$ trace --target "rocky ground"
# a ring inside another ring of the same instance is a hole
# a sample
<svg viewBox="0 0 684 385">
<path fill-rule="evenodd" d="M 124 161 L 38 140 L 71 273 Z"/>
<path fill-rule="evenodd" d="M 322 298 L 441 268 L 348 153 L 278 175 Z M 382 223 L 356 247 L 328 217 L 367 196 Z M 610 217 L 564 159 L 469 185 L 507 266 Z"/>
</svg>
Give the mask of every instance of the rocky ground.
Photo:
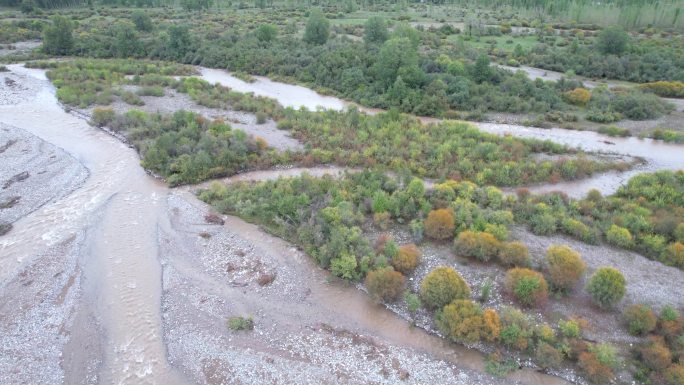
<svg viewBox="0 0 684 385">
<path fill-rule="evenodd" d="M 623 273 L 627 281 L 627 294 L 618 309 L 637 303 L 647 304 L 658 310 L 667 304 L 684 311 L 684 298 L 679 293 L 679 286 L 684 280 L 684 271 L 648 259 L 636 253 L 611 247 L 607 245 L 589 245 L 568 237 L 557 235 L 547 237 L 534 235 L 523 227 L 515 226 L 511 232 L 511 239 L 521 241 L 528 246 L 533 266 L 543 267 L 546 251 L 551 244 L 567 245 L 580 253 L 587 264 L 587 273 L 574 292 L 568 297 L 551 297 L 546 306 L 530 314 L 539 322 L 547 322 L 554 325 L 561 319 L 580 318 L 588 321 L 589 326 L 584 332 L 584 337 L 590 340 L 609 342 L 615 344 L 625 352 L 639 339 L 628 334 L 620 311 L 604 311 L 593 305 L 590 298 L 583 288 L 592 272 L 601 267 L 608 266 L 615 267 Z M 492 263 L 482 263 L 455 255 L 449 243 L 439 243 L 427 241 L 419 245 L 422 255 L 421 262 L 415 272 L 408 276 L 409 287 L 417 293 L 422 278 L 438 266 L 451 266 L 462 275 L 471 288 L 473 298 L 480 299 L 484 281 L 491 280 L 494 289 L 488 299 L 482 303 L 482 307 L 491 307 L 499 310 L 506 306 L 517 306 L 513 299 L 505 293 L 504 284 L 505 268 Z M 383 232 L 369 222 L 364 227 L 371 240 L 375 241 L 381 234 L 387 233 L 401 245 L 414 242 L 406 228 L 398 227 Z M 421 309 L 414 318 L 417 325 L 439 335 L 430 314 Z M 400 301 L 388 306 L 407 320 L 412 318 L 404 302 Z M 570 370 L 556 373 L 574 381 L 579 381 Z M 477 350 L 491 351 L 492 347 L 485 345 L 476 345 Z"/>
<path fill-rule="evenodd" d="M 203 216 L 206 209 L 200 202 L 190 203 L 174 193 L 169 198 L 172 225 L 177 234 L 166 233 L 159 238 L 164 256 L 164 328 L 170 362 L 196 383 L 229 383 L 252 384 L 276 383 L 321 384 L 394 384 L 398 383 L 431 384 L 516 384 L 516 379 L 497 379 L 466 368 L 482 366 L 482 357 L 474 358 L 461 348 L 445 346 L 438 338 L 430 337 L 418 329 L 410 330 L 406 322 L 392 315 L 382 307 L 371 303 L 362 291 L 335 281 L 309 261 L 308 257 L 285 242 L 261 232 L 258 228 L 233 217 L 228 217 L 225 226 L 205 224 Z M 230 331 L 225 320 L 232 316 L 254 317 L 254 331 Z M 263 285 L 265 276 L 274 276 L 274 281 Z"/>
<path fill-rule="evenodd" d="M 3 166 L 0 170 L 0 222 L 11 223 L 42 206 L 48 202 L 57 200 L 74 190 L 84 182 L 88 175 L 87 169 L 73 157 L 61 149 L 48 143 L 21 129 L 0 123 L 0 162 Z"/>
</svg>

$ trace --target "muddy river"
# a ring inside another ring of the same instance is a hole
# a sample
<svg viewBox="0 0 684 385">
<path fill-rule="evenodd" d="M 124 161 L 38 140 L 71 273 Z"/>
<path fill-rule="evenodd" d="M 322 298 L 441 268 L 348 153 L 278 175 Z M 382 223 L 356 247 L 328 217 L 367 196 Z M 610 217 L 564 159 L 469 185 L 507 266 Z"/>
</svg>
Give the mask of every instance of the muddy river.
<svg viewBox="0 0 684 385">
<path fill-rule="evenodd" d="M 371 383 L 359 365 L 368 365 L 368 373 L 381 376 L 371 382 L 394 383 L 397 375 L 411 383 L 503 384 L 565 384 L 564 380 L 525 369 L 499 380 L 483 373 L 484 357 L 476 351 L 450 344 L 419 329 L 408 330 L 406 321 L 371 300 L 357 288 L 335 281 L 289 244 L 237 218 L 227 216 L 225 226 L 209 227 L 201 219 L 208 208 L 185 190 L 172 190 L 143 171 L 135 150 L 61 109 L 43 71 L 10 64 L 10 75 L 19 85 L 0 102 L 0 123 L 29 133 L 65 151 L 89 170 L 89 177 L 70 194 L 46 204 L 14 223 L 14 230 L 0 239 L 0 383 L 67 384 L 142 384 L 239 383 L 289 382 L 304 375 L 310 383 L 342 382 Z M 234 82 L 235 89 L 273 96 L 287 106 L 342 108 L 346 103 L 334 98 L 322 97 L 306 89 L 260 79 L 240 89 L 228 74 L 206 70 L 214 81 Z M 253 271 L 268 269 L 279 272 L 273 287 L 262 288 L 241 276 L 232 281 L 224 280 L 226 272 L 240 271 L 240 267 L 222 265 L 224 252 Z M 224 308 L 226 312 L 244 309 L 262 315 L 254 334 L 234 335 L 224 326 L 228 314 L 217 311 Z M 372 358 L 359 349 L 362 345 L 374 351 Z M 412 372 L 399 368 L 407 360 Z M 11 175 L 15 170 L 3 170 L 2 175 Z M 251 371 L 255 366 L 270 373 Z M 266 173 L 256 179 L 273 177 Z M 231 367 L 227 375 L 220 369 Z"/>
</svg>

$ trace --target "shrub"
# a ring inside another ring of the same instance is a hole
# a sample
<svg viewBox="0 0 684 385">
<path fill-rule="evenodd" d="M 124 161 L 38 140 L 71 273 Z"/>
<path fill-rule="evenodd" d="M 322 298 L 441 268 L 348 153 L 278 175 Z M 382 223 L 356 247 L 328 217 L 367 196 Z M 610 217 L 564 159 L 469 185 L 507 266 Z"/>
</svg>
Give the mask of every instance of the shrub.
<svg viewBox="0 0 684 385">
<path fill-rule="evenodd" d="M 502 265 L 507 266 L 525 267 L 529 266 L 530 262 L 529 254 L 527 246 L 521 242 L 515 241 L 504 243 L 501 247 L 498 255 L 499 261 Z"/>
<path fill-rule="evenodd" d="M 225 223 L 222 217 L 216 213 L 210 212 L 205 215 L 204 218 L 207 223 L 218 225 L 222 225 Z"/>
<path fill-rule="evenodd" d="M 563 356 L 560 351 L 549 344 L 542 341 L 537 347 L 535 351 L 535 355 L 536 363 L 541 367 L 545 369 L 555 368 L 559 367 L 563 360 Z"/>
<path fill-rule="evenodd" d="M 256 123 L 260 125 L 266 123 L 268 117 L 265 112 L 259 111 L 255 113 L 256 119 Z"/>
<path fill-rule="evenodd" d="M 486 262 L 498 255 L 501 243 L 491 234 L 484 232 L 480 232 L 462 231 L 454 242 L 455 252 L 460 255 L 468 257 L 474 257 L 481 261 Z"/>
<path fill-rule="evenodd" d="M 445 240 L 453 237 L 455 228 L 454 213 L 449 209 L 439 209 L 430 211 L 424 223 L 424 228 L 425 234 L 430 238 L 438 240 Z"/>
<path fill-rule="evenodd" d="M 542 213 L 533 216 L 530 221 L 531 227 L 532 232 L 537 235 L 548 235 L 554 233 L 557 225 L 556 218 L 553 214 L 549 213 Z"/>
<path fill-rule="evenodd" d="M 426 276 L 421 283 L 420 288 L 420 297 L 427 307 L 434 309 L 442 307 L 457 299 L 466 299 L 470 297 L 471 292 L 467 284 L 459 274 L 453 268 L 447 267 L 437 267 Z"/>
<path fill-rule="evenodd" d="M 253 330 L 254 324 L 252 317 L 247 317 L 247 318 L 240 316 L 235 316 L 228 319 L 228 327 L 232 330 L 236 331 L 245 330 Z"/>
<path fill-rule="evenodd" d="M 632 236 L 628 229 L 613 224 L 606 233 L 606 238 L 609 243 L 619 247 L 625 248 L 629 248 L 632 244 L 633 241 Z"/>
<path fill-rule="evenodd" d="M 661 371 L 669 366 L 672 360 L 672 356 L 670 351 L 665 344 L 662 337 L 654 337 L 639 350 L 640 355 L 644 364 L 651 369 L 655 371 Z"/>
<path fill-rule="evenodd" d="M 500 335 L 501 329 L 501 321 L 498 313 L 493 309 L 488 308 L 484 311 L 483 315 L 484 323 L 484 338 L 488 341 L 492 342 L 498 340 Z"/>
<path fill-rule="evenodd" d="M 660 261 L 668 265 L 680 268 L 684 268 L 684 243 L 676 242 L 669 245 L 661 255 Z"/>
<path fill-rule="evenodd" d="M 625 321 L 627 324 L 629 333 L 633 335 L 641 335 L 649 333 L 655 329 L 657 322 L 657 318 L 653 311 L 648 306 L 641 304 L 635 304 L 626 309 L 624 315 Z"/>
<path fill-rule="evenodd" d="M 662 308 L 658 321 L 658 329 L 659 333 L 669 339 L 673 338 L 677 335 L 681 333 L 684 323 L 679 314 L 672 306 L 667 305 Z"/>
<path fill-rule="evenodd" d="M 507 271 L 505 284 L 508 292 L 515 297 L 517 301 L 526 306 L 537 306 L 543 304 L 547 300 L 548 294 L 548 288 L 547 283 L 542 274 L 534 270 L 523 268 L 514 268 Z"/>
<path fill-rule="evenodd" d="M 559 328 L 563 336 L 567 338 L 579 338 L 581 334 L 581 328 L 579 323 L 573 319 L 568 320 L 561 320 L 559 323 Z"/>
<path fill-rule="evenodd" d="M 586 269 L 586 265 L 579 254 L 567 246 L 553 245 L 548 248 L 546 258 L 549 278 L 553 287 L 558 290 L 565 291 L 571 290 L 581 278 Z"/>
<path fill-rule="evenodd" d="M 93 114 L 91 118 L 91 124 L 98 127 L 102 127 L 106 126 L 112 122 L 116 116 L 114 110 L 110 108 L 98 108 L 93 109 Z"/>
<path fill-rule="evenodd" d="M 657 82 L 646 83 L 639 85 L 639 88 L 652 92 L 659 96 L 666 97 L 684 98 L 684 83 L 679 81 L 655 81 Z"/>
<path fill-rule="evenodd" d="M 589 101 L 591 97 L 591 93 L 589 90 L 582 88 L 576 88 L 572 90 L 565 93 L 565 97 L 568 102 L 575 105 L 581 106 L 585 106 Z"/>
<path fill-rule="evenodd" d="M 611 308 L 622 299 L 626 291 L 626 282 L 624 277 L 621 272 L 616 269 L 608 267 L 604 267 L 599 269 L 593 274 L 588 283 L 586 289 L 591 296 L 593 301 L 602 308 Z"/>
<path fill-rule="evenodd" d="M 684 364 L 674 364 L 667 368 L 664 373 L 664 378 L 667 385 L 684 385 Z"/>
<path fill-rule="evenodd" d="M 587 376 L 590 381 L 597 384 L 605 384 L 611 382 L 614 377 L 614 373 L 612 367 L 599 357 L 599 353 L 592 351 L 587 351 L 580 354 L 578 358 L 578 364 Z"/>
<path fill-rule="evenodd" d="M 478 304 L 470 300 L 455 300 L 436 313 L 436 323 L 440 330 L 447 336 L 455 341 L 472 342 L 477 342 L 483 337 L 484 331 L 484 320 L 482 310 Z"/>
<path fill-rule="evenodd" d="M 373 214 L 373 220 L 376 226 L 382 230 L 386 230 L 389 226 L 391 220 L 391 216 L 390 213 L 386 212 L 381 212 Z"/>
<path fill-rule="evenodd" d="M 405 282 L 404 276 L 400 272 L 394 271 L 391 267 L 387 267 L 371 271 L 366 275 L 365 284 L 370 294 L 374 299 L 388 302 L 396 300 L 401 293 Z"/>
<path fill-rule="evenodd" d="M 675 239 L 675 241 L 684 243 L 684 221 L 683 223 L 679 223 L 673 232 L 673 235 Z"/>
<path fill-rule="evenodd" d="M 399 249 L 398 255 L 392 258 L 391 262 L 394 268 L 398 271 L 404 274 L 409 274 L 416 268 L 419 263 L 420 256 L 420 252 L 415 244 L 409 244 L 407 245 L 402 245 Z"/>
</svg>

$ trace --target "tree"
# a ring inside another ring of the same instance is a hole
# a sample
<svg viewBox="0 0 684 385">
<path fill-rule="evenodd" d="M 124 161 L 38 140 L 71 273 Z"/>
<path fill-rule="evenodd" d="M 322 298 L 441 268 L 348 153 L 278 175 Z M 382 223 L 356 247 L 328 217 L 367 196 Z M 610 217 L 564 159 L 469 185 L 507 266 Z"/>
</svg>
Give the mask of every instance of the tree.
<svg viewBox="0 0 684 385">
<path fill-rule="evenodd" d="M 419 250 L 415 244 L 408 244 L 400 247 L 398 253 L 391 261 L 394 268 L 398 271 L 404 274 L 408 274 L 412 272 L 417 266 L 419 262 L 420 254 Z"/>
<path fill-rule="evenodd" d="M 430 211 L 424 223 L 425 233 L 428 237 L 438 240 L 445 240 L 453 237 L 455 228 L 455 221 L 453 211 L 450 209 L 438 209 Z"/>
<path fill-rule="evenodd" d="M 152 22 L 150 18 L 145 12 L 140 10 L 135 10 L 131 16 L 131 20 L 134 24 L 137 30 L 141 32 L 148 32 L 152 31 L 153 27 Z"/>
<path fill-rule="evenodd" d="M 626 291 L 626 281 L 621 272 L 616 269 L 608 267 L 604 267 L 599 269 L 593 274 L 588 283 L 586 289 L 591 296 L 593 301 L 602 308 L 611 308 L 622 299 Z"/>
<path fill-rule="evenodd" d="M 276 39 L 278 33 L 277 26 L 270 24 L 262 24 L 257 28 L 256 35 L 257 39 L 261 42 L 270 42 Z"/>
<path fill-rule="evenodd" d="M 385 88 L 392 86 L 395 82 L 398 76 L 401 74 L 402 79 L 410 88 L 416 80 L 415 71 L 421 72 L 418 66 L 418 55 L 416 49 L 407 38 L 392 38 L 384 43 L 381 48 L 376 62 L 374 67 L 377 78 L 381 81 Z"/>
<path fill-rule="evenodd" d="M 43 45 L 43 49 L 47 54 L 62 55 L 66 55 L 70 53 L 74 43 L 72 34 L 73 32 L 73 27 L 71 21 L 62 16 L 53 16 L 51 19 L 52 23 L 45 27 L 43 36 L 44 40 Z"/>
<path fill-rule="evenodd" d="M 471 292 L 467 284 L 460 275 L 453 268 L 441 266 L 436 268 L 427 275 L 420 284 L 420 295 L 423 302 L 426 306 L 432 309 L 437 309 L 442 307 L 457 299 L 466 299 L 470 297 Z"/>
<path fill-rule="evenodd" d="M 586 269 L 586 265 L 579 254 L 567 246 L 553 245 L 547 249 L 546 259 L 549 278 L 552 285 L 555 289 L 562 291 L 567 291 L 572 289 L 580 280 Z"/>
<path fill-rule="evenodd" d="M 384 43 L 388 38 L 388 31 L 386 23 L 383 17 L 375 16 L 368 19 L 364 27 L 364 39 L 366 43 Z"/>
<path fill-rule="evenodd" d="M 188 25 L 173 25 L 169 27 L 168 34 L 168 41 L 167 48 L 171 57 L 177 60 L 182 59 L 190 49 L 191 45 L 191 42 Z"/>
<path fill-rule="evenodd" d="M 490 66 L 490 61 L 488 56 L 483 54 L 477 58 L 475 63 L 472 68 L 472 78 L 475 82 L 480 83 L 490 81 L 492 77 L 492 69 Z"/>
<path fill-rule="evenodd" d="M 602 53 L 607 54 L 620 55 L 627 49 L 629 42 L 629 35 L 621 28 L 617 26 L 612 26 L 606 28 L 599 33 L 597 40 L 597 46 Z"/>
<path fill-rule="evenodd" d="M 405 282 L 405 277 L 399 272 L 395 271 L 390 267 L 385 267 L 369 272 L 366 277 L 365 284 L 371 296 L 376 300 L 388 301 L 393 301 L 397 299 L 401 293 Z"/>
<path fill-rule="evenodd" d="M 303 38 L 305 42 L 312 44 L 319 45 L 326 44 L 329 34 L 330 23 L 325 17 L 321 10 L 317 9 L 313 9 L 311 12 L 307 22 Z"/>
<path fill-rule="evenodd" d="M 548 297 L 548 285 L 542 274 L 533 270 L 525 268 L 513 268 L 507 272 L 505 280 L 505 286 L 507 290 L 517 301 L 526 306 L 537 306 L 545 303 Z"/>
<path fill-rule="evenodd" d="M 115 34 L 116 40 L 113 48 L 115 56 L 123 58 L 124 57 L 135 57 L 140 55 L 143 48 L 142 45 L 134 28 L 130 23 L 121 23 L 115 26 Z"/>
</svg>

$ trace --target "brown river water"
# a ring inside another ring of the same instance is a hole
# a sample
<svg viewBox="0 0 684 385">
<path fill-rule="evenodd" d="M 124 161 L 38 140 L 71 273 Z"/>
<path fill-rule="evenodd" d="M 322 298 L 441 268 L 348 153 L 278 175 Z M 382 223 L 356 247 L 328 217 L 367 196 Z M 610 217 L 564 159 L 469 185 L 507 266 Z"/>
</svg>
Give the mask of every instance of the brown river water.
<svg viewBox="0 0 684 385">
<path fill-rule="evenodd" d="M 104 132 L 90 126 L 83 120 L 63 111 L 55 99 L 54 90 L 42 71 L 11 64 L 10 70 L 16 75 L 38 85 L 29 100 L 0 107 L 0 123 L 21 128 L 66 151 L 88 168 L 90 176 L 83 185 L 67 196 L 44 206 L 14 223 L 14 229 L 0 240 L 0 305 L 22 292 L 8 289 L 19 272 L 40 261 L 45 251 L 83 233 L 78 269 L 82 272 L 80 304 L 91 309 L 95 320 L 83 321 L 77 308 L 64 324 L 61 333 L 72 336 L 72 341 L 87 343 L 89 338 L 99 339 L 99 348 L 85 352 L 98 358 L 96 382 L 108 384 L 177 384 L 189 382 L 168 361 L 162 326 L 162 267 L 160 263 L 159 232 L 174 232 L 169 223 L 168 197 L 174 193 L 197 207 L 205 207 L 185 190 L 172 190 L 143 171 L 135 151 Z M 450 344 L 419 329 L 408 331 L 405 320 L 371 301 L 364 293 L 350 286 L 312 284 L 314 302 L 322 309 L 345 317 L 365 331 L 392 345 L 417 350 L 467 369 L 482 372 L 484 365 L 483 355 L 473 350 Z M 680 147 L 649 140 L 608 138 L 596 133 L 534 128 L 482 123 L 478 127 L 493 133 L 548 139 L 594 151 L 606 151 L 647 158 L 648 164 L 638 171 L 684 168 L 684 153 Z M 224 71 L 201 69 L 202 77 L 209 81 L 221 83 L 237 90 L 275 98 L 283 105 L 294 107 L 343 109 L 350 104 L 334 97 L 322 96 L 303 87 L 274 82 L 264 78 L 257 78 L 255 83 L 244 83 Z M 293 263 L 286 258 L 292 246 L 235 217 L 228 217 L 226 228 L 272 253 L 283 256 L 283 263 Z M 630 172 L 605 174 L 587 180 L 549 186 L 539 186 L 538 190 L 559 188 L 576 196 L 594 187 L 610 193 L 626 180 Z M 514 373 L 511 378 L 527 384 L 563 384 L 567 381 L 525 369 Z M 307 259 L 300 259 L 298 269 L 320 279 L 325 273 Z M 82 368 L 72 367 L 58 352 L 65 379 L 82 377 Z M 284 170 L 252 175 L 251 179 L 267 179 L 300 171 Z M 78 356 L 80 346 L 61 347 L 65 355 Z M 28 377 L 32 383 L 51 383 L 41 378 L 41 370 L 36 368 L 36 377 Z M 339 171 L 335 169 L 317 169 L 313 175 Z M 88 335 L 84 330 L 98 330 Z"/>
</svg>

